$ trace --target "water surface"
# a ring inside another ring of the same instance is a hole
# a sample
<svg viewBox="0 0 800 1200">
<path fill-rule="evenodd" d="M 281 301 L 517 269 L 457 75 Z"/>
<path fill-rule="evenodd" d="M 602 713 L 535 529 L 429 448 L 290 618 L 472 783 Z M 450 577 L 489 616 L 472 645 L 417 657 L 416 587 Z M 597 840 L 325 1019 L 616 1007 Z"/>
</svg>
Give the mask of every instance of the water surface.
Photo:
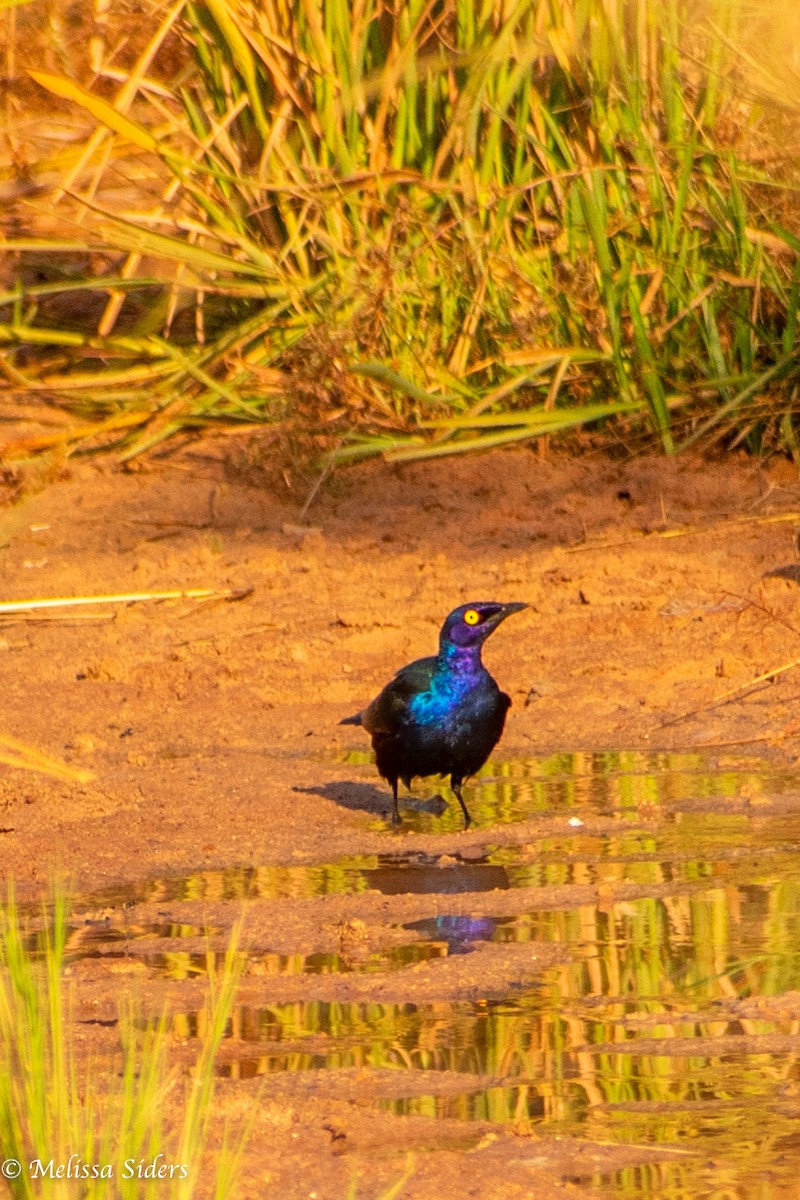
<svg viewBox="0 0 800 1200">
<path fill-rule="evenodd" d="M 192 904 L 234 900 L 268 909 L 270 901 L 375 894 L 385 895 L 392 944 L 358 953 L 356 925 L 336 953 L 279 953 L 263 946 L 253 955 L 261 978 L 306 977 L 309 996 L 286 1003 L 242 1003 L 233 1014 L 222 1071 L 230 1077 L 306 1078 L 322 1091 L 351 1069 L 391 1082 L 364 1095 L 380 1108 L 432 1117 L 431 1145 L 438 1117 L 491 1121 L 524 1131 L 691 1150 L 671 1161 L 593 1181 L 613 1196 L 661 1200 L 772 1200 L 789 1195 L 800 1166 L 800 786 L 796 772 L 748 758 L 710 759 L 697 754 L 569 754 L 489 766 L 467 791 L 468 805 L 487 842 L 481 852 L 461 855 L 456 837 L 450 854 L 406 853 L 387 830 L 387 852 L 306 866 L 251 866 L 145 881 L 121 921 L 109 916 L 96 937 L 85 933 L 79 954 L 133 954 L 153 973 L 179 982 L 206 973 L 220 957 L 200 943 L 218 932 L 190 919 Z M 386 1001 L 328 993 L 344 976 L 399 981 L 454 960 L 477 967 L 474 995 Z M 497 988 L 480 986 L 481 955 L 493 946 L 515 947 L 521 964 L 541 943 L 559 948 L 561 961 L 532 977 L 529 969 Z M 462 821 L 454 804 L 439 819 L 421 807 L 405 812 L 405 828 L 425 832 L 459 831 Z M 393 916 L 392 899 L 411 895 L 431 910 L 410 920 Z M 136 926 L 135 904 L 164 904 L 159 921 Z M 191 1008 L 175 1016 L 176 1026 L 190 1035 L 201 1016 Z"/>
</svg>

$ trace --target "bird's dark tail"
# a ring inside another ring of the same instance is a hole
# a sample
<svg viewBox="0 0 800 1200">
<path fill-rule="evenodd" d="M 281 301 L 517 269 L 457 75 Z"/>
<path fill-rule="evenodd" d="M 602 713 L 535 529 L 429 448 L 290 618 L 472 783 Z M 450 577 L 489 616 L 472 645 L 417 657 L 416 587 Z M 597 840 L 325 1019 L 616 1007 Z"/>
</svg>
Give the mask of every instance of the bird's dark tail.
<svg viewBox="0 0 800 1200">
<path fill-rule="evenodd" d="M 361 712 L 354 715 L 343 719 L 338 723 L 341 725 L 362 725 Z"/>
</svg>

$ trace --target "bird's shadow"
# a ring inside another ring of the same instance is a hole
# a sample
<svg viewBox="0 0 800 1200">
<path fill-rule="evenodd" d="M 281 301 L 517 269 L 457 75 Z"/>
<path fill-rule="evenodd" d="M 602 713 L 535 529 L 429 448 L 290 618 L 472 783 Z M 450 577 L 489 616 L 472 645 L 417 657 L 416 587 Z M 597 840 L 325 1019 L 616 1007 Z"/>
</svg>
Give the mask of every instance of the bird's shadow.
<svg viewBox="0 0 800 1200">
<path fill-rule="evenodd" d="M 353 781 L 343 781 L 312 787 L 294 787 L 293 791 L 304 794 L 320 796 L 352 811 L 364 811 L 391 820 L 392 802 L 391 793 L 368 783 Z M 439 795 L 426 798 L 419 798 L 406 794 L 399 799 L 401 812 L 406 810 L 440 816 L 449 808 L 446 800 Z"/>
<path fill-rule="evenodd" d="M 764 573 L 763 578 L 782 578 L 800 584 L 800 563 L 794 564 L 794 563 L 772 569 Z"/>
</svg>

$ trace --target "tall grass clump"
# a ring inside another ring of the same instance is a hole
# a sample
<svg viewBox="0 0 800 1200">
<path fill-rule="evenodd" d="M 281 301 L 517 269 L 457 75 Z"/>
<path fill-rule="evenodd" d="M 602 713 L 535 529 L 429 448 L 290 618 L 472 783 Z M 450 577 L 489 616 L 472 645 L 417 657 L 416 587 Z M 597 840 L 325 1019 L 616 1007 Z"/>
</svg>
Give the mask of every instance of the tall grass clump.
<svg viewBox="0 0 800 1200">
<path fill-rule="evenodd" d="M 53 395 L 87 420 L 80 436 L 124 441 L 130 455 L 181 429 L 215 422 L 268 423 L 277 435 L 336 450 L 339 459 L 380 452 L 397 459 L 445 454 L 514 442 L 611 416 L 649 431 L 666 451 L 703 435 L 747 438 L 754 447 L 772 427 L 793 447 L 800 228 L 787 228 L 785 193 L 796 189 L 796 176 L 771 177 L 769 163 L 747 151 L 761 110 L 743 72 L 741 0 L 541 0 L 384 4 L 371 0 L 188 0 L 173 7 L 118 89 L 86 91 L 65 76 L 34 70 L 32 78 L 95 126 L 54 197 L 80 235 L 49 244 L 50 257 L 101 254 L 107 274 L 60 284 L 26 282 L 25 255 L 42 254 L 42 241 L 11 239 L 21 270 L 0 301 L 8 386 Z M 151 199 L 132 190 L 122 206 L 104 200 L 124 162 L 148 163 Z M 188 50 L 188 63 L 173 79 L 152 79 L 161 51 L 178 37 Z M 82 325 L 64 319 L 65 295 L 92 312 Z"/>
<path fill-rule="evenodd" d="M 215 1056 L 230 1016 L 238 975 L 235 938 L 210 1000 L 206 1031 L 191 1078 L 186 1084 L 167 1064 L 170 1033 L 166 1014 L 155 1022 L 143 1020 L 130 1001 L 120 1015 L 121 1044 L 112 1064 L 94 1062 L 78 1055 L 70 1015 L 70 998 L 64 982 L 69 913 L 64 894 L 58 892 L 41 937 L 41 949 L 34 949 L 12 894 L 0 910 L 0 1137 L 6 1186 L 11 1197 L 29 1200 L 42 1196 L 83 1196 L 97 1198 L 155 1197 L 188 1200 L 196 1193 L 201 1170 L 206 1170 L 202 1194 L 235 1195 L 234 1172 L 237 1155 L 215 1145 L 214 1166 L 208 1164 L 211 1129 L 219 1134 L 218 1113 L 213 1106 Z"/>
</svg>

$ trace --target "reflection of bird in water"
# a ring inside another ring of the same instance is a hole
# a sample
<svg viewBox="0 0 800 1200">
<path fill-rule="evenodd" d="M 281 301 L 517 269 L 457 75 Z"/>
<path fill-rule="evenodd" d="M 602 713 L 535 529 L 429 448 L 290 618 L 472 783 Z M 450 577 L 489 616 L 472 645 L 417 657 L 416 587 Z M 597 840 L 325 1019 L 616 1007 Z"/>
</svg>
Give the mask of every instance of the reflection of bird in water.
<svg viewBox="0 0 800 1200">
<path fill-rule="evenodd" d="M 467 953 L 473 949 L 473 943 L 480 941 L 491 941 L 498 924 L 498 919 L 491 917 L 476 917 L 456 915 L 444 915 L 409 923 L 406 927 L 424 934 L 426 940 L 446 942 L 448 955 Z"/>
<path fill-rule="evenodd" d="M 437 932 L 446 941 L 449 954 L 464 953 L 471 949 L 475 941 L 490 941 L 497 926 L 497 918 L 485 917 L 453 916 L 437 916 L 436 921 Z"/>
<path fill-rule="evenodd" d="M 506 617 L 528 606 L 522 603 L 472 602 L 451 611 L 441 630 L 438 656 L 420 659 L 404 667 L 364 710 L 340 723 L 360 725 L 371 735 L 379 773 L 390 783 L 393 793 L 393 823 L 400 823 L 397 793 L 400 778 L 409 787 L 414 776 L 449 775 L 452 789 L 460 803 L 466 826 L 472 821 L 462 795 L 462 782 L 481 768 L 502 734 L 510 699 L 499 687 L 481 662 L 482 643 Z"/>
</svg>

